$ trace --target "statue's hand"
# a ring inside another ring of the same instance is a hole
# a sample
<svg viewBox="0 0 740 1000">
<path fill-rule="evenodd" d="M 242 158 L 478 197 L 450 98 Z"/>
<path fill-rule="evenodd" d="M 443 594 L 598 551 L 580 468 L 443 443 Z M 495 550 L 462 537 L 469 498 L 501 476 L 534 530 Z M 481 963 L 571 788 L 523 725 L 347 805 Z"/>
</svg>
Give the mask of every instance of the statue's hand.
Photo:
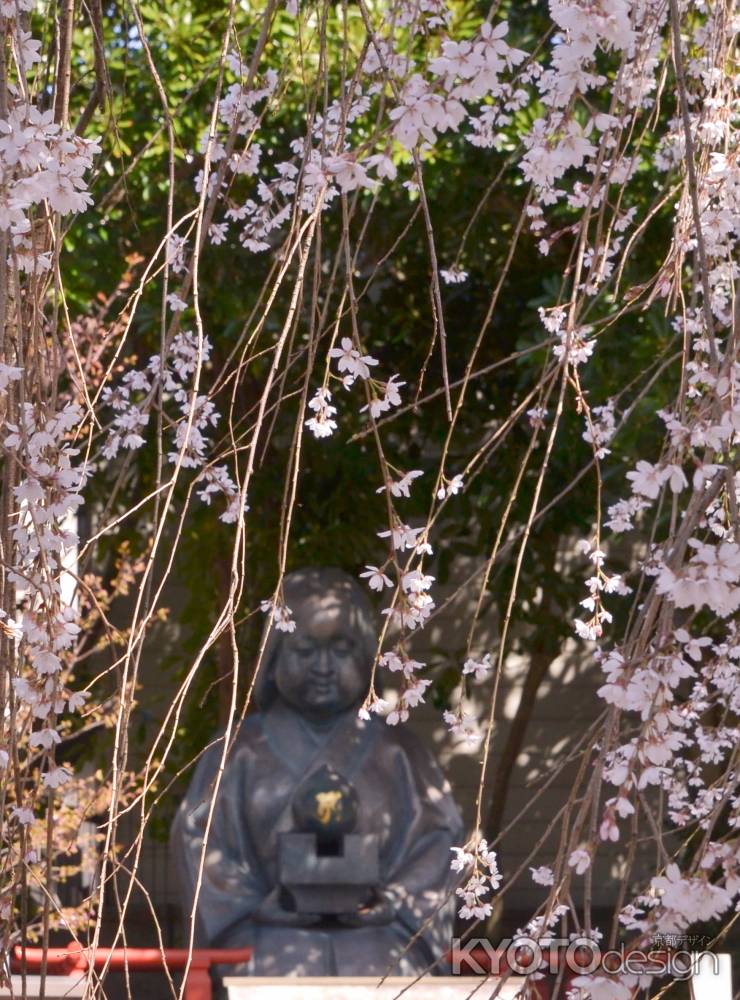
<svg viewBox="0 0 740 1000">
<path fill-rule="evenodd" d="M 378 926 L 391 923 L 395 915 L 395 909 L 390 896 L 379 890 L 372 901 L 354 912 L 345 914 L 340 914 L 337 919 L 346 926 L 353 927 Z"/>
<path fill-rule="evenodd" d="M 262 901 L 254 915 L 255 921 L 260 923 L 281 926 L 303 927 L 315 924 L 321 919 L 320 915 L 299 913 L 285 909 L 281 903 L 281 888 L 277 885 Z"/>
</svg>

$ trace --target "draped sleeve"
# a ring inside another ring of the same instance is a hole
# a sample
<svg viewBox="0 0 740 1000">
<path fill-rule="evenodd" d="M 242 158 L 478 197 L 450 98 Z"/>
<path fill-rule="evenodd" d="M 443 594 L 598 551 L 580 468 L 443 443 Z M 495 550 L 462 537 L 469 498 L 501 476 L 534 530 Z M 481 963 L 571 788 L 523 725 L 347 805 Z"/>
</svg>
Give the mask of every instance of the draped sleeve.
<svg viewBox="0 0 740 1000">
<path fill-rule="evenodd" d="M 233 925 L 249 919 L 269 890 L 261 871 L 242 809 L 245 789 L 249 788 L 254 770 L 254 754 L 247 739 L 241 735 L 227 760 L 211 820 L 196 913 L 195 946 L 217 945 L 219 938 Z M 193 911 L 205 832 L 224 744 L 219 741 L 204 754 L 197 767 L 187 794 L 180 807 L 173 826 L 171 841 L 180 880 L 180 891 L 186 917 Z"/>
<path fill-rule="evenodd" d="M 462 821 L 447 781 L 427 748 L 410 733 L 400 729 L 396 731 L 391 764 L 395 778 L 401 785 L 394 812 L 394 830 L 389 852 L 386 886 L 396 905 L 397 919 L 412 936 L 419 934 L 419 941 L 425 945 L 430 960 L 438 958 L 449 950 L 458 876 L 450 869 L 451 847 L 460 845 L 463 831 Z"/>
</svg>

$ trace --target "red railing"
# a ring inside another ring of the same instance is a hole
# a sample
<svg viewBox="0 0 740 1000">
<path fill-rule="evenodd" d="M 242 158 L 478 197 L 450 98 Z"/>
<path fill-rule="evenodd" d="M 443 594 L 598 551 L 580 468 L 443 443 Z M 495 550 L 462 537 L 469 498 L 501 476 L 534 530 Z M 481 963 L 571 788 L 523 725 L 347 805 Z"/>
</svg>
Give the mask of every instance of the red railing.
<svg viewBox="0 0 740 1000">
<path fill-rule="evenodd" d="M 159 972 L 165 967 L 171 971 L 188 969 L 184 992 L 184 1000 L 212 1000 L 212 986 L 209 970 L 211 965 L 232 965 L 250 961 L 252 948 L 232 949 L 195 949 L 191 952 L 183 948 L 109 948 L 85 949 L 71 942 L 65 949 L 49 948 L 46 954 L 46 970 L 49 975 L 72 975 L 86 972 L 91 966 L 98 971 L 106 967 L 114 971 L 126 969 L 132 971 Z M 14 971 L 20 971 L 24 966 L 28 973 L 37 973 L 42 970 L 45 949 L 16 947 L 14 951 Z"/>
<path fill-rule="evenodd" d="M 171 971 L 183 970 L 187 966 L 189 953 L 191 957 L 184 993 L 184 1000 L 212 1000 L 212 984 L 209 971 L 211 965 L 231 965 L 249 961 L 253 949 L 194 949 L 190 954 L 187 949 L 173 948 L 112 948 L 98 947 L 91 962 L 92 951 L 70 942 L 65 948 L 49 948 L 46 954 L 46 970 L 49 975 L 65 975 L 84 974 L 92 964 L 97 971 L 106 967 L 112 971 L 161 972 L 164 966 Z M 25 965 L 26 972 L 38 974 L 42 969 L 44 950 L 40 948 L 23 948 L 17 945 L 14 950 L 13 971 L 18 972 Z M 460 972 L 464 975 L 478 972 L 481 967 L 491 972 L 491 955 L 480 949 L 474 949 L 465 956 L 460 955 Z M 530 983 L 531 995 L 546 1000 L 550 997 L 550 986 L 546 979 Z M 502 953 L 497 964 L 497 974 L 503 975 L 510 970 Z M 526 956 L 519 956 L 523 966 L 527 964 Z"/>
</svg>

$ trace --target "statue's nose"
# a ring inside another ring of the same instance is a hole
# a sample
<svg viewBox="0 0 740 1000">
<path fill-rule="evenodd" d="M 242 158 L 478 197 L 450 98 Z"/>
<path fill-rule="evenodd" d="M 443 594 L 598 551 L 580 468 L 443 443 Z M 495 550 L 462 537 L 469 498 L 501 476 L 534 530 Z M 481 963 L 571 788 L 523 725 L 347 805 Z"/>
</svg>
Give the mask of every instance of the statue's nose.
<svg viewBox="0 0 740 1000">
<path fill-rule="evenodd" d="M 332 674 L 333 668 L 329 651 L 327 648 L 323 647 L 318 650 L 315 662 L 315 671 L 322 676 L 328 676 Z"/>
</svg>

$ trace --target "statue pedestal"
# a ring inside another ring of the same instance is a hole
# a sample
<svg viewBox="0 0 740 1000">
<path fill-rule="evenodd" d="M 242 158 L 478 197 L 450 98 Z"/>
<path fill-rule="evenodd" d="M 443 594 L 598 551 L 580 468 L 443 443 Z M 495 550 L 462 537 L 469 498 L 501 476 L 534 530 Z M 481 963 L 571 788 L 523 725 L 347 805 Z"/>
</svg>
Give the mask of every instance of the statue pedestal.
<svg viewBox="0 0 740 1000">
<path fill-rule="evenodd" d="M 482 998 L 488 996 L 496 984 L 496 978 L 462 977 L 427 977 L 415 983 L 412 977 L 389 977 L 378 987 L 378 977 L 337 977 L 272 978 L 252 977 L 225 977 L 224 982 L 229 1000 L 327 1000 L 327 996 L 334 1000 L 396 1000 L 403 991 L 402 1000 L 466 1000 L 473 994 Z M 513 1000 L 524 984 L 523 977 L 509 977 L 498 995 L 501 1000 Z"/>
</svg>

